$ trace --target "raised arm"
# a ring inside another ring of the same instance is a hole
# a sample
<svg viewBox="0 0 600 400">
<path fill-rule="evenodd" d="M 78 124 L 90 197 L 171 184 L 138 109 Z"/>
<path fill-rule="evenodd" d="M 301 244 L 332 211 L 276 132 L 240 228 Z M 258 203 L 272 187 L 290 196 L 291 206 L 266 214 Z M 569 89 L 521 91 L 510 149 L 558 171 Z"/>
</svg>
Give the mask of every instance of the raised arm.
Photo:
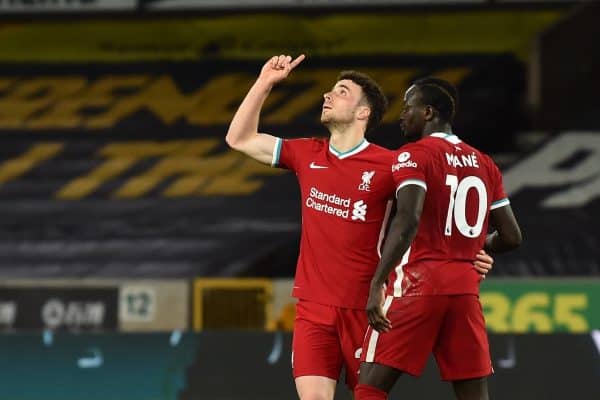
<svg viewBox="0 0 600 400">
<path fill-rule="evenodd" d="M 268 164 L 272 162 L 273 153 L 277 138 L 268 134 L 258 132 L 259 115 L 263 105 L 273 86 L 287 77 L 294 68 L 304 60 L 305 56 L 301 55 L 292 61 L 291 56 L 281 55 L 273 57 L 265 63 L 258 78 L 249 91 L 233 117 L 226 136 L 226 141 L 231 148 L 242 152 L 262 163 Z"/>
<path fill-rule="evenodd" d="M 487 236 L 484 248 L 486 251 L 494 253 L 508 251 L 518 247 L 521 243 L 522 239 L 522 234 L 511 207 L 509 203 L 501 207 L 492 210 L 489 217 L 490 225 L 496 230 Z"/>
</svg>

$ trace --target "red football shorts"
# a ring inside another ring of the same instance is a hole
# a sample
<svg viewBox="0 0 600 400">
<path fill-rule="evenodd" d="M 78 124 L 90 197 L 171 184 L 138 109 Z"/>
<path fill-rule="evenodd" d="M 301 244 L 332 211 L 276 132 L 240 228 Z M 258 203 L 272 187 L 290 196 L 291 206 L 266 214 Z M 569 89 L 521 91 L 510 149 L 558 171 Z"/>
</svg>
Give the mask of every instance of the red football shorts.
<svg viewBox="0 0 600 400">
<path fill-rule="evenodd" d="M 342 308 L 320 304 L 300 299 L 297 304 L 292 347 L 292 362 L 294 379 L 301 376 L 324 376 L 335 380 L 339 378 L 342 366 L 346 368 L 346 382 L 349 388 L 353 389 L 357 382 L 361 348 L 368 323 L 365 310 Z"/>
<path fill-rule="evenodd" d="M 389 332 L 381 334 L 369 327 L 364 341 L 361 361 L 373 362 L 391 367 L 416 376 L 421 376 L 429 355 L 433 352 L 443 380 L 450 381 L 484 377 L 493 373 L 483 312 L 477 295 L 436 295 L 430 296 L 387 297 L 384 304 L 384 310 L 393 327 Z"/>
</svg>

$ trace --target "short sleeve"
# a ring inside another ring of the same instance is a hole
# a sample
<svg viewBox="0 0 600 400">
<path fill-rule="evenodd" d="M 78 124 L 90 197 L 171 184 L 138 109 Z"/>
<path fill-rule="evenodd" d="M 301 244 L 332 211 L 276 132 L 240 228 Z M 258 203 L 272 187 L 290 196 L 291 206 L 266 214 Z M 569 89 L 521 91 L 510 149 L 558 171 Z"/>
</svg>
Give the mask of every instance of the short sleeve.
<svg viewBox="0 0 600 400">
<path fill-rule="evenodd" d="M 501 173 L 499 169 L 495 163 L 490 159 L 492 172 L 493 185 L 492 192 L 492 201 L 490 207 L 490 211 L 510 204 L 510 202 L 505 192 L 503 185 L 503 178 Z"/>
<path fill-rule="evenodd" d="M 297 171 L 301 162 L 311 150 L 314 146 L 314 139 L 301 138 L 299 139 L 285 139 L 277 138 L 273 153 L 272 166 L 288 169 L 293 171 Z"/>
<path fill-rule="evenodd" d="M 414 144 L 409 144 L 402 147 L 398 153 L 396 158 L 392 166 L 392 173 L 397 193 L 399 189 L 408 185 L 417 185 L 427 190 L 426 175 L 428 165 L 431 161 L 430 155 L 423 146 L 418 146 Z"/>
</svg>

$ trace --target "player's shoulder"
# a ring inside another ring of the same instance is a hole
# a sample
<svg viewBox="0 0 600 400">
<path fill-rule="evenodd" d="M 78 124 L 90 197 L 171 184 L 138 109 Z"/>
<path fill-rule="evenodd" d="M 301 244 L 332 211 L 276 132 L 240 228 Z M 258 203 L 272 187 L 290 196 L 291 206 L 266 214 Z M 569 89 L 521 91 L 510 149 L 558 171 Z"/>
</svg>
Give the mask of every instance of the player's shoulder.
<svg viewBox="0 0 600 400">
<path fill-rule="evenodd" d="M 376 160 L 378 160 L 384 163 L 388 162 L 387 163 L 395 157 L 396 151 L 378 145 L 376 144 L 370 143 L 367 149 L 369 155 Z"/>
<path fill-rule="evenodd" d="M 422 158 L 430 154 L 432 150 L 428 147 L 427 143 L 423 143 L 423 139 L 416 142 L 410 142 L 403 145 L 395 151 L 395 159 L 399 162 L 404 162 L 412 158 Z"/>
<path fill-rule="evenodd" d="M 373 152 L 377 152 L 383 154 L 392 154 L 395 152 L 394 151 L 376 144 L 372 143 L 369 142 L 369 150 Z"/>
<path fill-rule="evenodd" d="M 310 151 L 317 152 L 323 149 L 328 147 L 328 139 L 316 137 L 304 137 L 302 138 L 291 138 L 283 139 L 284 143 L 288 146 L 292 146 L 295 148 L 300 149 L 306 151 Z"/>
<path fill-rule="evenodd" d="M 466 153 L 472 153 L 476 154 L 481 163 L 489 167 L 498 168 L 495 162 L 491 156 L 483 151 L 465 142 L 462 142 L 461 146 Z"/>
</svg>

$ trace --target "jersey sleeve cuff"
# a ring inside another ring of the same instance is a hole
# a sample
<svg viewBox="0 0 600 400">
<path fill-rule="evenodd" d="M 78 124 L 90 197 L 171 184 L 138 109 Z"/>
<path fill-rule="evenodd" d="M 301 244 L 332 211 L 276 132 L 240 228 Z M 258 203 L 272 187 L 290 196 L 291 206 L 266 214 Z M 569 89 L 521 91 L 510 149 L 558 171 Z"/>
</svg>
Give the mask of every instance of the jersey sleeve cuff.
<svg viewBox="0 0 600 400">
<path fill-rule="evenodd" d="M 275 146 L 274 146 L 272 159 L 271 166 L 273 167 L 277 167 L 279 166 L 279 162 L 282 144 L 283 139 L 279 138 L 276 138 Z"/>
<path fill-rule="evenodd" d="M 498 200 L 494 202 L 491 203 L 490 210 L 493 210 L 510 204 L 510 202 L 508 198 L 503 198 L 505 199 Z"/>
<path fill-rule="evenodd" d="M 421 180 L 417 179 L 407 179 L 399 184 L 396 189 L 396 197 L 398 192 L 401 188 L 402 188 L 409 185 L 416 185 L 421 187 L 427 191 L 427 186 L 425 182 Z"/>
</svg>

